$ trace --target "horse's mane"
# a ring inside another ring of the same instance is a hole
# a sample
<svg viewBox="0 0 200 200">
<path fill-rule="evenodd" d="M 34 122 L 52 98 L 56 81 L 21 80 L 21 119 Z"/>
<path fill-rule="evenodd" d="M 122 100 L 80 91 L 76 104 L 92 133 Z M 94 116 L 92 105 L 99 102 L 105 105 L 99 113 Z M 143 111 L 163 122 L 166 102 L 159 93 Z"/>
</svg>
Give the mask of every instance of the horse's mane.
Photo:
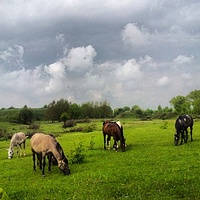
<svg viewBox="0 0 200 200">
<path fill-rule="evenodd" d="M 68 161 L 61 146 L 59 142 L 56 142 L 56 148 L 61 155 L 62 160 L 66 163 L 68 163 Z"/>
</svg>

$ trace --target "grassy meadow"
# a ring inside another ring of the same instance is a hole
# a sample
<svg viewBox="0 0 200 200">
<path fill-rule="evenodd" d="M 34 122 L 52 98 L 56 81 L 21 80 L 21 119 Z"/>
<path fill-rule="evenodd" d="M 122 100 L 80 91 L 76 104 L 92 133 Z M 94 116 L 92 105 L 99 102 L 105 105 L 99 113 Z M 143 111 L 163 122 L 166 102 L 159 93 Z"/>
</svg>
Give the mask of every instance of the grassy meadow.
<svg viewBox="0 0 200 200">
<path fill-rule="evenodd" d="M 42 123 L 40 127 L 41 131 L 47 133 L 52 133 L 58 135 L 57 139 L 60 143 L 66 155 L 70 159 L 72 151 L 81 143 L 83 146 L 84 161 L 80 164 L 70 164 L 71 174 L 65 177 L 56 166 L 52 166 L 52 171 L 45 170 L 45 177 L 41 176 L 41 171 L 37 168 L 36 172 L 33 171 L 33 166 L 30 147 L 30 139 L 27 139 L 26 157 L 16 158 L 16 154 L 10 161 L 7 157 L 7 151 L 10 141 L 0 141 L 0 188 L 3 188 L 11 199 L 19 200 L 42 200 L 77 199 L 90 200 L 147 199 L 200 199 L 200 192 L 199 188 L 200 182 L 200 121 L 195 121 L 194 126 L 193 142 L 188 141 L 187 143 L 180 146 L 174 146 L 173 140 L 174 130 L 174 120 L 170 120 L 136 121 L 132 119 L 122 119 L 121 121 L 124 127 L 124 133 L 126 140 L 127 147 L 125 152 L 120 151 L 106 150 L 103 149 L 102 123 L 100 120 L 93 120 L 90 124 L 95 124 L 95 129 L 93 132 L 85 133 L 80 132 L 64 133 L 60 123 L 52 124 Z M 77 124 L 77 126 L 87 126 L 87 124 Z M 113 144 L 113 140 L 111 140 L 111 145 Z M 93 146 L 90 145 L 93 141 Z"/>
</svg>

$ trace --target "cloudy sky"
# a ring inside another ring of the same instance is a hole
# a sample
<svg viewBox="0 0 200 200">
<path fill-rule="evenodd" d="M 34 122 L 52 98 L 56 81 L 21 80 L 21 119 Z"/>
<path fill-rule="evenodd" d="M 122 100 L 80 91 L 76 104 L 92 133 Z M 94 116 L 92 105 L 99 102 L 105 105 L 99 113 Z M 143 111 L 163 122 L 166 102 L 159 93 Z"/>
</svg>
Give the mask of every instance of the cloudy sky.
<svg viewBox="0 0 200 200">
<path fill-rule="evenodd" d="M 196 89 L 200 89 L 200 14 L 199 10 L 200 6 L 200 0 L 81 0 L 0 0 L 0 107 L 22 107 L 26 105 L 30 107 L 42 107 L 54 100 L 66 99 L 71 102 L 81 104 L 88 101 L 100 102 L 106 100 L 110 103 L 112 108 L 137 105 L 144 109 L 148 108 L 157 109 L 158 105 L 169 106 L 169 100 L 178 95 L 186 95 Z"/>
</svg>

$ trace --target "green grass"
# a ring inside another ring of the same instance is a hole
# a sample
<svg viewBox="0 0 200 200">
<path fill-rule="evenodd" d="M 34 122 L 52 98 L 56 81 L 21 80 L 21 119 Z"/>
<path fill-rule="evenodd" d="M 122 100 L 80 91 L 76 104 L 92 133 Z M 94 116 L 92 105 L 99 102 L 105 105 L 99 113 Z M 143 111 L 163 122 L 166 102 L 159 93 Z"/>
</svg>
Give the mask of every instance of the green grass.
<svg viewBox="0 0 200 200">
<path fill-rule="evenodd" d="M 27 139 L 27 156 L 20 158 L 15 157 L 11 160 L 8 160 L 6 150 L 9 146 L 9 141 L 0 141 L 0 187 L 3 188 L 11 199 L 43 200 L 64 199 L 112 200 L 123 199 L 200 199 L 200 193 L 199 189 L 200 181 L 200 135 L 197 133 L 200 132 L 200 122 L 196 121 L 194 125 L 194 142 L 189 142 L 181 146 L 174 146 L 173 142 L 174 126 L 174 120 L 168 120 L 168 126 L 165 130 L 163 127 L 164 122 L 160 120 L 140 122 L 127 119 L 121 121 L 123 124 L 127 147 L 125 152 L 109 150 L 103 150 L 103 138 L 101 130 L 102 124 L 100 121 L 91 122 L 97 125 L 96 131 L 89 133 L 68 133 L 62 134 L 62 129 L 56 124 L 60 135 L 57 139 L 63 148 L 66 155 L 70 158 L 71 154 L 71 150 L 74 150 L 75 146 L 82 142 L 84 146 L 84 152 L 85 158 L 82 164 L 70 164 L 71 176 L 65 176 L 60 172 L 56 166 L 52 166 L 52 172 L 45 171 L 46 176 L 42 177 L 39 169 L 34 173 L 33 166 L 30 148 L 29 139 Z M 56 133 L 55 125 L 42 124 L 41 128 L 50 132 Z M 95 142 L 93 150 L 89 150 L 91 138 Z"/>
</svg>

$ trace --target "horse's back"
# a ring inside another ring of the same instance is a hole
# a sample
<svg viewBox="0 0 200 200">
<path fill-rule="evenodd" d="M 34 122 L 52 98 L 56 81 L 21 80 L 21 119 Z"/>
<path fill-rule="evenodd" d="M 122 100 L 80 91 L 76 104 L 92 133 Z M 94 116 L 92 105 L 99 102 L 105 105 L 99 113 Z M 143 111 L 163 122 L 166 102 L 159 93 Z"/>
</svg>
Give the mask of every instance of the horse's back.
<svg viewBox="0 0 200 200">
<path fill-rule="evenodd" d="M 12 137 L 11 140 L 11 144 L 12 143 L 15 145 L 25 142 L 26 138 L 26 137 L 25 133 L 21 132 L 17 132 L 19 133 L 15 133 Z"/>
<path fill-rule="evenodd" d="M 193 119 L 191 115 L 185 114 L 187 115 L 180 115 L 177 119 L 175 123 L 175 127 L 178 128 L 186 128 L 190 126 L 193 126 Z"/>
<path fill-rule="evenodd" d="M 40 152 L 49 151 L 47 150 L 51 149 L 51 145 L 54 144 L 55 144 L 55 140 L 52 136 L 43 134 L 44 133 L 35 133 L 31 138 L 30 142 L 31 146 L 31 147 L 34 151 L 39 153 Z"/>
<path fill-rule="evenodd" d="M 103 132 L 104 134 L 113 135 L 119 133 L 120 131 L 118 124 L 115 122 L 107 122 L 103 124 Z"/>
</svg>

